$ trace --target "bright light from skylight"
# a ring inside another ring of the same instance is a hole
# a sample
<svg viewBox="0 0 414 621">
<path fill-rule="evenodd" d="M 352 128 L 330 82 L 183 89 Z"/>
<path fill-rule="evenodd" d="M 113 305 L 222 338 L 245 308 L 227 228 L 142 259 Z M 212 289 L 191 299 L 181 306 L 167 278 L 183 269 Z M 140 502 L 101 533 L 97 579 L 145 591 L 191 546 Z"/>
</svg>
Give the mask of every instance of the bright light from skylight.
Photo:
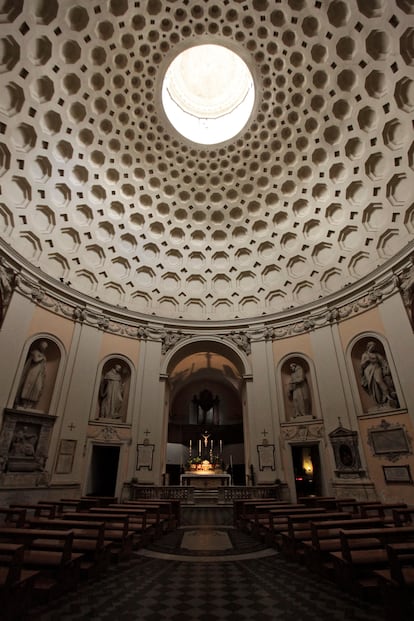
<svg viewBox="0 0 414 621">
<path fill-rule="evenodd" d="M 201 45 L 187 49 L 176 57 L 169 67 L 164 78 L 162 92 L 162 100 L 165 112 L 170 122 L 180 134 L 194 142 L 208 145 L 220 143 L 230 139 L 241 131 L 249 119 L 254 103 L 255 91 L 251 73 L 242 59 L 226 47 L 215 45 Z"/>
</svg>

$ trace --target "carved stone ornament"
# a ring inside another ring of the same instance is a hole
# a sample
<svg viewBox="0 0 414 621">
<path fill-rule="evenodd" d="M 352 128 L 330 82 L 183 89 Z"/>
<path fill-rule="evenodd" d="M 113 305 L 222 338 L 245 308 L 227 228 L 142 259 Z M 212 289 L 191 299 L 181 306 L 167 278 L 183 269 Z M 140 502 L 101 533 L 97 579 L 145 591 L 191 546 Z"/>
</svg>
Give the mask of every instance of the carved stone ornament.
<svg viewBox="0 0 414 621">
<path fill-rule="evenodd" d="M 4 412 L 3 424 L 0 436 L 0 453 L 1 471 L 8 473 L 24 473 L 43 472 L 47 461 L 51 434 L 56 418 L 42 413 L 25 413 L 7 408 Z"/>
<path fill-rule="evenodd" d="M 173 347 L 178 343 L 188 337 L 180 331 L 165 330 L 165 331 L 161 333 L 162 347 L 162 354 L 165 354 Z"/>
<path fill-rule="evenodd" d="M 364 472 L 361 467 L 361 463 L 358 445 L 358 436 L 357 432 L 344 428 L 341 424 L 330 433 L 329 437 L 334 454 L 336 470 L 336 475 L 345 477 L 356 473 L 362 476 Z"/>
<path fill-rule="evenodd" d="M 319 439 L 323 437 L 324 433 L 324 425 L 321 423 L 313 423 L 308 425 L 304 424 L 291 424 L 282 426 L 281 431 L 281 435 L 284 441 L 298 440 L 302 441 L 309 440 Z"/>
<path fill-rule="evenodd" d="M 238 348 L 248 355 L 251 353 L 251 347 L 250 340 L 246 333 L 241 331 L 240 332 L 232 331 L 227 336 L 232 342 L 236 344 Z"/>
</svg>

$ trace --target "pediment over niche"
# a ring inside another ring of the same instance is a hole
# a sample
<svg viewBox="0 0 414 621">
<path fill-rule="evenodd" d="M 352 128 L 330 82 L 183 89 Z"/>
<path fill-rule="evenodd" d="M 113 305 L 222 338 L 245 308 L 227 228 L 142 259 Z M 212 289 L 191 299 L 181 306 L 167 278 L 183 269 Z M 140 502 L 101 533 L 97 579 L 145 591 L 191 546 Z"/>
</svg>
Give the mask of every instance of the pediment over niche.
<svg viewBox="0 0 414 621">
<path fill-rule="evenodd" d="M 356 475 L 361 476 L 365 475 L 362 469 L 358 445 L 358 432 L 344 428 L 339 419 L 339 426 L 328 434 L 330 439 L 335 459 L 336 471 L 337 476 L 342 477 L 352 477 Z"/>
</svg>

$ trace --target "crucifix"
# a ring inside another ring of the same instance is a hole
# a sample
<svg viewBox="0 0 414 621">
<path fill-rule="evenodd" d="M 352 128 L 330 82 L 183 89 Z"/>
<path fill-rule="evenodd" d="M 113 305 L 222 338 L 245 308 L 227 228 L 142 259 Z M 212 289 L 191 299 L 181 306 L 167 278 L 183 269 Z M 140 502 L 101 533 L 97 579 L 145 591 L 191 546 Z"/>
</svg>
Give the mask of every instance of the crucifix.
<svg viewBox="0 0 414 621">
<path fill-rule="evenodd" d="M 68 426 L 68 427 L 70 431 L 74 430 L 76 426 L 75 426 L 73 422 L 71 422 Z"/>
<path fill-rule="evenodd" d="M 208 442 L 208 438 L 209 438 L 211 434 L 206 431 L 202 435 L 202 436 L 204 440 L 204 445 L 207 449 Z"/>
</svg>

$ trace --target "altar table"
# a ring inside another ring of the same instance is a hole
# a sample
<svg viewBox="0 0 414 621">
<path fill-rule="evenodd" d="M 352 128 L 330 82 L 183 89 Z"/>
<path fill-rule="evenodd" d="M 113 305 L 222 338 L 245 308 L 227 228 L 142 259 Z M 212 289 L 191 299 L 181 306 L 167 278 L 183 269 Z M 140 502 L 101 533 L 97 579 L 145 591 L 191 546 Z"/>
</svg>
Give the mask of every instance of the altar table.
<svg viewBox="0 0 414 621">
<path fill-rule="evenodd" d="M 204 473 L 200 472 L 199 474 L 187 473 L 180 475 L 180 485 L 185 486 L 190 486 L 200 488 L 212 488 L 224 486 L 229 486 L 231 483 L 231 476 L 228 474 L 220 474 Z"/>
</svg>

